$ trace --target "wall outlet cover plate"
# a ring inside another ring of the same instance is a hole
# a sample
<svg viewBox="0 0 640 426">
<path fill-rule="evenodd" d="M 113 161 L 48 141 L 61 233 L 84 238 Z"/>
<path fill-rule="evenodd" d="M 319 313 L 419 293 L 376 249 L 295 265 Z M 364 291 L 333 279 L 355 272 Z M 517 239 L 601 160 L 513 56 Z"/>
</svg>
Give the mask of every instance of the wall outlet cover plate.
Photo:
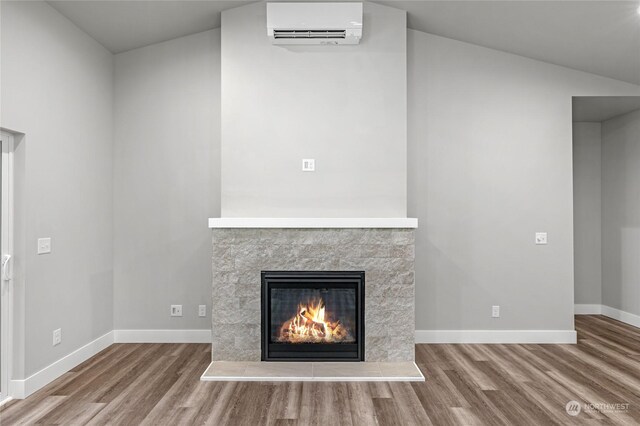
<svg viewBox="0 0 640 426">
<path fill-rule="evenodd" d="M 547 233 L 545 232 L 537 232 L 535 235 L 535 243 L 538 245 L 546 245 L 547 243 Z"/>
<path fill-rule="evenodd" d="M 315 171 L 315 160 L 313 159 L 303 159 L 302 162 L 302 171 L 306 171 L 311 172 Z"/>
<path fill-rule="evenodd" d="M 38 238 L 37 254 L 46 254 L 51 253 L 51 238 Z"/>
<path fill-rule="evenodd" d="M 55 346 L 61 343 L 61 329 L 57 329 L 53 331 L 53 345 Z"/>
</svg>

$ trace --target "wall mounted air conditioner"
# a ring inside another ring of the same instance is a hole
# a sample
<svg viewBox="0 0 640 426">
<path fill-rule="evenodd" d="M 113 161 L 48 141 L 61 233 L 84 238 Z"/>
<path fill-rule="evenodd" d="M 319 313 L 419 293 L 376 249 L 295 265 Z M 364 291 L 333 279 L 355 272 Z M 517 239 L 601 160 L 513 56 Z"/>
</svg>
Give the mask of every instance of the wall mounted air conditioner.
<svg viewBox="0 0 640 426">
<path fill-rule="evenodd" d="M 362 3 L 338 3 L 334 2 L 328 3 L 301 3 L 267 3 L 267 33 L 273 44 L 358 44 L 362 35 L 363 13 Z"/>
</svg>

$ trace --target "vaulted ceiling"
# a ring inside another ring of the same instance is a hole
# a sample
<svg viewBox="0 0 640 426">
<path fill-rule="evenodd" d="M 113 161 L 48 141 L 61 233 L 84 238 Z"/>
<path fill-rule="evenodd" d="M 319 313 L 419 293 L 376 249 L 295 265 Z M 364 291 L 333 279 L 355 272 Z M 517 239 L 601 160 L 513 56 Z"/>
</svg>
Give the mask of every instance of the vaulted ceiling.
<svg viewBox="0 0 640 426">
<path fill-rule="evenodd" d="M 407 11 L 409 28 L 524 56 L 543 61 L 640 85 L 640 15 L 637 11 L 640 1 L 634 1 L 400 1 L 389 0 L 375 2 Z M 47 2 L 115 54 L 170 39 L 219 27 L 221 11 L 252 2 L 246 1 L 129 1 L 113 0 L 73 1 L 64 0 Z"/>
</svg>

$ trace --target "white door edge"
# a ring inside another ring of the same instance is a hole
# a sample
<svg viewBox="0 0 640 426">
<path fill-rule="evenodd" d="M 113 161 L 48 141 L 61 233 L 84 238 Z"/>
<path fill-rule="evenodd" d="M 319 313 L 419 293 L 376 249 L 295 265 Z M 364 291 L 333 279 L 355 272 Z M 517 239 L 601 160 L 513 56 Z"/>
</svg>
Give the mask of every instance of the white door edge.
<svg viewBox="0 0 640 426">
<path fill-rule="evenodd" d="M 1 191 L 0 241 L 0 251 L 2 258 L 6 255 L 13 256 L 13 158 L 14 140 L 12 134 L 0 130 L 0 134 L 2 141 L 2 154 L 0 160 L 2 162 Z M 0 395 L 0 401 L 5 400 L 10 397 L 8 393 L 11 367 L 11 360 L 13 296 L 12 276 L 13 258 L 11 258 L 7 267 L 7 277 L 0 275 L 0 304 Z"/>
</svg>

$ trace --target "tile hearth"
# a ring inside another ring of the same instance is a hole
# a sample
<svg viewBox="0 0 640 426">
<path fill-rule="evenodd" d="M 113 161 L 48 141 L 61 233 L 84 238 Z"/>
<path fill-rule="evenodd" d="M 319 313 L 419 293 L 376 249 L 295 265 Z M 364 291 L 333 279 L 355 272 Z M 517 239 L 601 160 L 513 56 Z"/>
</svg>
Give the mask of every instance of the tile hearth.
<svg viewBox="0 0 640 426">
<path fill-rule="evenodd" d="M 424 377 L 414 362 L 253 362 L 213 361 L 201 377 L 202 381 L 308 381 L 315 382 L 328 381 L 425 381 Z"/>
</svg>

